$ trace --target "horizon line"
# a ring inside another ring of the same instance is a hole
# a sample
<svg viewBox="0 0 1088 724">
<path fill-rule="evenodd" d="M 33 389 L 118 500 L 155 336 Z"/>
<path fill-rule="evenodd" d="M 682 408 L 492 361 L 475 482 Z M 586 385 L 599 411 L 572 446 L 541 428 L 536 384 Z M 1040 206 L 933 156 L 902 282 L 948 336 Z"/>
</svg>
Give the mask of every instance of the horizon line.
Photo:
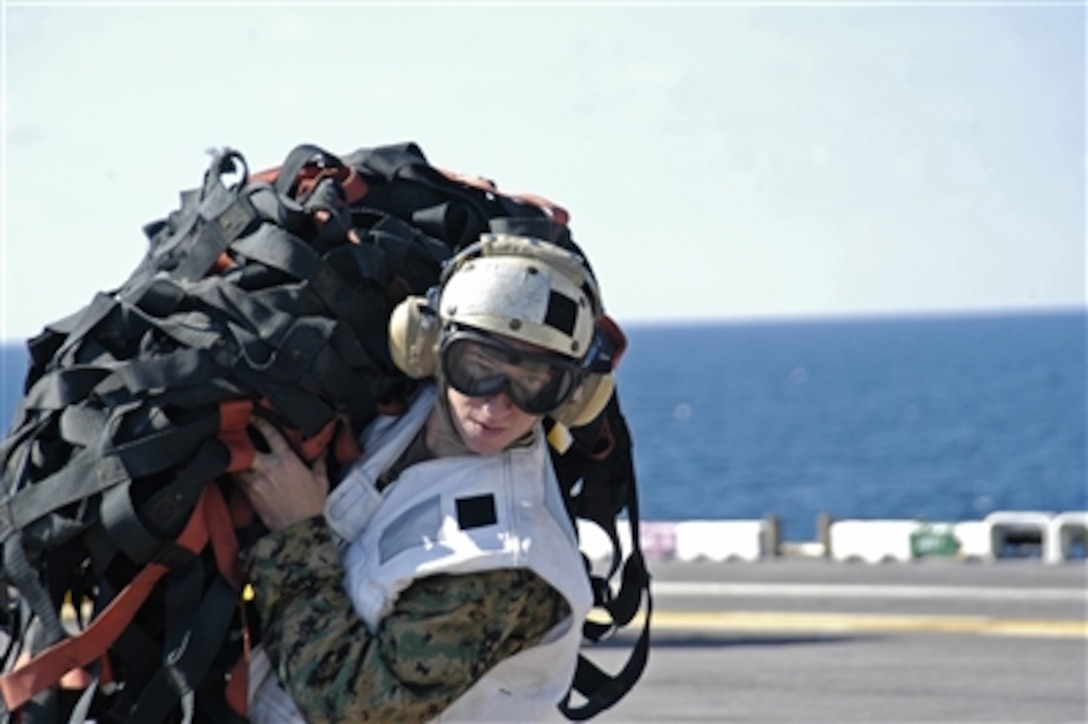
<svg viewBox="0 0 1088 724">
<path fill-rule="evenodd" d="M 624 317 L 617 315 L 610 315 L 625 327 L 674 326 L 689 326 L 713 324 L 765 324 L 819 322 L 923 320 L 936 319 L 994 317 L 1018 317 L 1079 314 L 1088 316 L 1088 303 L 1078 305 L 1074 304 L 994 307 L 975 307 L 916 309 L 819 310 L 808 312 L 754 313 L 731 315 L 726 314 L 710 315 L 675 315 L 656 317 Z M 46 330 L 44 325 L 39 331 L 27 336 L 7 336 L 0 334 L 0 346 L 24 346 L 31 338 Z"/>
</svg>

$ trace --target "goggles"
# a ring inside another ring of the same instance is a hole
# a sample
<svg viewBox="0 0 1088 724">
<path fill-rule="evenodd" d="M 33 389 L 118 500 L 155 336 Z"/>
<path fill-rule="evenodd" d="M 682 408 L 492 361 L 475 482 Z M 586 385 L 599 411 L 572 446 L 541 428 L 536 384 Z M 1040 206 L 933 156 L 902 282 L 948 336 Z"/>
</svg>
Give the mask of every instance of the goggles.
<svg viewBox="0 0 1088 724">
<path fill-rule="evenodd" d="M 441 364 L 446 381 L 458 392 L 471 397 L 484 397 L 504 392 L 514 405 L 525 412 L 534 415 L 547 414 L 562 405 L 581 382 L 583 375 L 582 367 L 576 362 L 555 353 L 527 351 L 520 349 L 493 337 L 470 331 L 456 331 L 445 338 L 441 347 Z"/>
</svg>

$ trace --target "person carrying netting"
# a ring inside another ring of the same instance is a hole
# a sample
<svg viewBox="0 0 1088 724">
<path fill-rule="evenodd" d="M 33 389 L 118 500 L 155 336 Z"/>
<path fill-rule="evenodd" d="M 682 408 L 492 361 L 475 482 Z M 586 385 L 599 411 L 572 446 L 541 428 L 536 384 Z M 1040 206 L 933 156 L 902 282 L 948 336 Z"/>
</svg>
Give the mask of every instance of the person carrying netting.
<svg viewBox="0 0 1088 724">
<path fill-rule="evenodd" d="M 262 640 L 249 673 L 251 721 L 534 720 L 552 713 L 572 686 L 585 617 L 594 602 L 576 537 L 549 454 L 544 416 L 563 424 L 551 428 L 558 433 L 593 419 L 605 407 L 613 388 L 606 346 L 595 322 L 602 308 L 596 281 L 581 256 L 546 242 L 523 236 L 488 234 L 447 263 L 439 283 L 426 297 L 408 297 L 389 318 L 390 347 L 395 363 L 412 378 L 428 378 L 402 415 L 378 417 L 360 435 L 362 454 L 331 492 L 324 462 L 304 463 L 271 424 L 256 416 L 252 422 L 266 444 L 237 479 L 270 532 L 242 553 L 261 623 Z"/>
</svg>

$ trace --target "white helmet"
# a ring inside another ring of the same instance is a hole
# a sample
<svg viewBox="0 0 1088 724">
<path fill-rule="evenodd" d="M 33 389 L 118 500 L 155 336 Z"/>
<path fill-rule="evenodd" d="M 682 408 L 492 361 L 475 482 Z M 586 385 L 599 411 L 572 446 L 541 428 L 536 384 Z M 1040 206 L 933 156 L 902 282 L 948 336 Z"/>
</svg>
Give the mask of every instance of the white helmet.
<svg viewBox="0 0 1088 724">
<path fill-rule="evenodd" d="M 534 352 L 517 355 L 553 360 L 554 368 L 563 372 L 565 383 L 549 391 L 560 406 L 549 409 L 528 405 L 529 412 L 545 414 L 572 427 L 588 423 L 600 413 L 612 393 L 611 363 L 597 329 L 596 321 L 602 311 L 596 281 L 580 255 L 534 238 L 502 234 L 488 234 L 450 260 L 440 278 L 440 285 L 426 297 L 409 297 L 396 308 L 390 318 L 390 350 L 394 363 L 414 379 L 437 375 L 443 365 L 444 355 L 451 343 L 470 335 L 478 343 L 482 333 L 533 346 Z"/>
</svg>

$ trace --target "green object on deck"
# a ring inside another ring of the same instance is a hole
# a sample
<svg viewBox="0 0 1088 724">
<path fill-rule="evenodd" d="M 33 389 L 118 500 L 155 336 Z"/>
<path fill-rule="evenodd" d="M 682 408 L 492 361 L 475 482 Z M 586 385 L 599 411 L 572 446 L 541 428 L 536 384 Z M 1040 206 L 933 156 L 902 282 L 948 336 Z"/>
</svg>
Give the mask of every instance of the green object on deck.
<svg viewBox="0 0 1088 724">
<path fill-rule="evenodd" d="M 956 555 L 960 547 L 960 543 L 954 534 L 952 524 L 924 524 L 910 535 L 910 545 L 912 557 L 919 558 L 937 556 L 947 557 Z"/>
</svg>

